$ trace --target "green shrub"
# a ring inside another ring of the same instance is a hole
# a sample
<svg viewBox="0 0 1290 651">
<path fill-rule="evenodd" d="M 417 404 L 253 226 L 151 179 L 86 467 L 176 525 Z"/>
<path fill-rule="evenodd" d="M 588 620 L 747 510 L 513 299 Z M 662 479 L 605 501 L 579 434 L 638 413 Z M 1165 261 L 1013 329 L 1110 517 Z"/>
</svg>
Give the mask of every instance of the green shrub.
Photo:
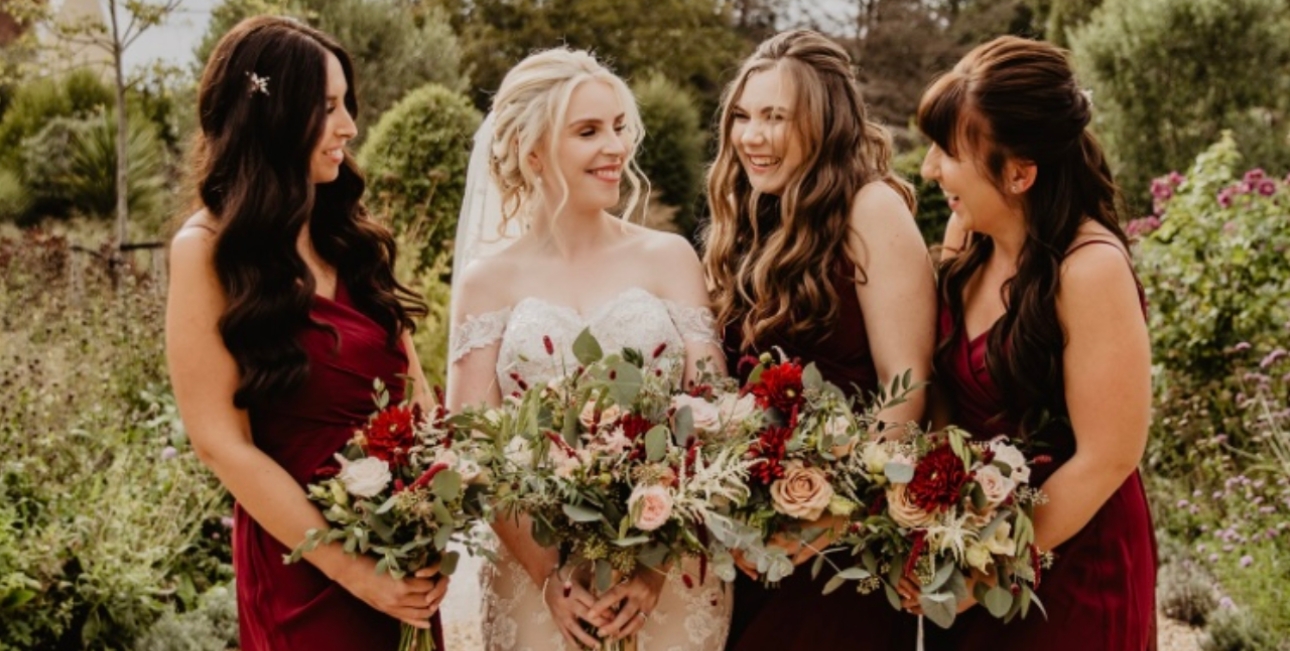
<svg viewBox="0 0 1290 651">
<path fill-rule="evenodd" d="M 93 73 L 87 70 L 78 70 L 61 79 L 38 79 L 19 86 L 9 106 L 0 122 L 0 166 L 12 170 L 17 170 L 22 141 L 37 134 L 51 120 L 61 117 L 84 117 L 105 106 L 112 106 L 114 101 L 112 91 Z"/>
<path fill-rule="evenodd" d="M 7 221 L 14 221 L 27 214 L 31 207 L 32 199 L 18 174 L 8 169 L 0 167 L 0 222 Z"/>
<path fill-rule="evenodd" d="M 436 84 L 429 84 L 411 92 L 381 117 L 357 156 L 370 185 L 368 203 L 377 215 L 386 216 L 397 231 L 417 223 L 421 238 L 418 244 L 421 250 L 407 252 L 418 256 L 423 266 L 430 266 L 445 247 L 445 240 L 453 238 L 462 201 L 473 135 L 481 120 L 480 114 L 463 95 Z"/>
<path fill-rule="evenodd" d="M 101 218 L 114 216 L 116 206 L 116 120 L 112 112 L 103 111 L 84 119 L 54 118 L 38 133 L 22 142 L 23 179 L 32 200 L 28 209 L 19 219 L 20 223 L 31 222 L 47 216 L 65 217 L 72 213 Z M 155 221 L 164 207 L 166 151 L 157 133 L 157 125 L 139 115 L 131 115 L 127 148 L 128 172 L 127 199 L 130 212 L 137 219 L 150 217 Z"/>
<path fill-rule="evenodd" d="M 692 234 L 695 228 L 695 207 L 703 190 L 706 137 L 694 99 L 685 89 L 660 74 L 653 74 L 633 87 L 645 129 L 645 137 L 637 156 L 638 164 L 649 180 L 659 200 L 663 203 L 678 208 L 674 225 L 683 233 Z"/>
<path fill-rule="evenodd" d="M 168 612 L 135 644 L 135 651 L 225 651 L 238 645 L 238 623 L 235 585 L 231 584 L 214 586 L 202 595 L 196 608 L 184 613 Z"/>
<path fill-rule="evenodd" d="M 1288 647 L 1284 642 L 1279 643 L 1273 635 L 1262 629 L 1258 622 L 1246 612 L 1232 608 L 1225 608 L 1218 611 L 1207 629 L 1206 634 L 1201 640 L 1200 647 L 1202 651 L 1285 651 Z"/>
<path fill-rule="evenodd" d="M 938 245 L 942 243 L 946 227 L 951 213 L 944 195 L 936 184 L 923 179 L 919 170 L 929 148 L 924 145 L 898 154 L 893 158 L 892 167 L 895 173 L 914 184 L 918 202 L 915 211 L 915 220 L 928 246 Z"/>
</svg>

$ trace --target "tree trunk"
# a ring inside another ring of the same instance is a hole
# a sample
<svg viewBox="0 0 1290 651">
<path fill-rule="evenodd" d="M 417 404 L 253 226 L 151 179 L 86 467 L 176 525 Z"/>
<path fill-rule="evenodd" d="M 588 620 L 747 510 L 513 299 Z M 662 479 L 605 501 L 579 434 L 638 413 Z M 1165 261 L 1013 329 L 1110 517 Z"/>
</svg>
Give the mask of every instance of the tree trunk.
<svg viewBox="0 0 1290 651">
<path fill-rule="evenodd" d="M 122 247 L 126 242 L 128 235 L 128 170 L 127 149 L 129 132 L 124 79 L 122 38 L 119 29 L 116 0 L 109 0 L 108 5 L 112 31 L 113 43 L 112 60 L 114 68 L 117 117 L 116 146 L 116 242 L 114 254 L 118 261 L 121 257 Z"/>
</svg>

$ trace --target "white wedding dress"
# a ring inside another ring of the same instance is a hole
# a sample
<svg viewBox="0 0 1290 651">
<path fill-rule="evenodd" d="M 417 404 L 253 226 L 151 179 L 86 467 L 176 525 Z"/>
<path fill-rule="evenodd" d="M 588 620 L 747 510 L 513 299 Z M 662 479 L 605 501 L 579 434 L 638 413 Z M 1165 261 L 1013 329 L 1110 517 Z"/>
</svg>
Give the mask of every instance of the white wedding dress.
<svg viewBox="0 0 1290 651">
<path fill-rule="evenodd" d="M 588 326 L 605 351 L 635 348 L 648 358 L 662 347 L 660 366 L 679 381 L 685 366 L 685 341 L 717 343 L 711 310 L 665 301 L 640 288 L 629 288 L 588 314 L 530 296 L 509 308 L 469 317 L 451 335 L 449 365 L 476 349 L 500 344 L 495 374 L 503 396 L 519 390 L 518 378 L 535 387 L 579 365 L 571 351 L 574 339 Z M 729 586 L 710 574 L 700 584 L 697 560 L 675 566 L 666 580 L 657 605 L 637 637 L 639 651 L 714 651 L 724 648 L 733 600 Z M 542 600 L 541 587 L 535 584 L 510 552 L 499 544 L 497 564 L 485 563 L 480 573 L 483 596 L 482 631 L 486 651 L 565 651 L 569 648 Z M 557 354 L 547 354 L 543 337 L 550 337 Z M 685 573 L 694 587 L 686 587 Z"/>
</svg>

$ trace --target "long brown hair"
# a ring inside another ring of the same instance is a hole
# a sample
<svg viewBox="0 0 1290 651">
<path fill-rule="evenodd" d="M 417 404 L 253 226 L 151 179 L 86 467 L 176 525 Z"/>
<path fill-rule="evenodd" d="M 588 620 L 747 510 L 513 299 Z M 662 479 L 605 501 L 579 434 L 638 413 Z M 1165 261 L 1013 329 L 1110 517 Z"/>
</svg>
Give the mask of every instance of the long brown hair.
<svg viewBox="0 0 1290 651">
<path fill-rule="evenodd" d="M 392 346 L 402 331 L 415 329 L 415 318 L 427 314 L 424 302 L 394 279 L 395 242 L 389 231 L 371 220 L 360 201 L 366 183 L 347 152 L 336 181 L 316 185 L 310 181 L 310 159 L 326 123 L 326 69 L 328 52 L 339 60 L 349 87 L 343 102 L 352 115 L 357 112 L 352 63 L 345 51 L 329 36 L 288 18 L 261 16 L 242 21 L 221 39 L 210 56 L 201 80 L 198 100 L 200 131 L 193 149 L 192 175 L 198 199 L 218 224 L 214 255 L 216 274 L 229 302 L 218 323 L 223 340 L 239 367 L 239 385 L 233 398 L 236 405 L 244 408 L 297 389 L 308 376 L 308 358 L 295 336 L 304 327 L 323 327 L 308 316 L 316 284 L 296 246 L 301 229 L 306 228 L 319 255 L 335 268 L 357 307 L 388 330 Z"/>
<path fill-rule="evenodd" d="M 1007 416 L 1022 426 L 1022 434 L 1033 434 L 1046 418 L 1066 416 L 1062 360 L 1065 338 L 1057 312 L 1061 265 L 1086 218 L 1101 224 L 1127 247 L 1128 241 L 1119 225 L 1121 199 L 1101 147 L 1088 128 L 1092 105 L 1077 84 L 1065 51 L 1050 44 L 1013 37 L 1000 37 L 969 52 L 951 71 L 938 79 L 924 94 L 918 112 L 919 128 L 950 156 L 970 155 L 1003 192 L 1003 170 L 1009 158 L 1033 162 L 1038 170 L 1033 185 L 1023 196 L 1026 237 L 1017 261 L 1015 275 L 1003 285 L 1007 310 L 988 333 L 986 361 L 990 374 L 1007 399 Z M 993 253 L 993 240 L 979 234 L 962 254 L 949 260 L 940 270 L 939 292 L 953 314 L 963 315 L 963 287 Z M 937 350 L 938 365 L 944 367 L 957 337 L 965 336 L 961 317 Z"/>
<path fill-rule="evenodd" d="M 834 42 L 811 30 L 792 30 L 776 35 L 759 45 L 724 92 L 721 104 L 718 156 L 709 171 L 707 183 L 712 216 L 706 239 L 704 266 L 715 293 L 714 300 L 718 321 L 724 327 L 738 322 L 745 349 L 775 337 L 818 342 L 832 330 L 838 317 L 838 298 L 833 279 L 844 261 L 847 269 L 859 268 L 859 252 L 848 250 L 849 217 L 855 196 L 865 184 L 878 180 L 889 182 L 913 207 L 913 189 L 889 170 L 892 148 L 887 130 L 868 120 L 849 54 Z M 797 88 L 793 128 L 805 151 L 804 161 L 777 198 L 755 191 L 740 163 L 731 136 L 735 106 L 750 76 L 778 66 L 793 77 Z"/>
</svg>

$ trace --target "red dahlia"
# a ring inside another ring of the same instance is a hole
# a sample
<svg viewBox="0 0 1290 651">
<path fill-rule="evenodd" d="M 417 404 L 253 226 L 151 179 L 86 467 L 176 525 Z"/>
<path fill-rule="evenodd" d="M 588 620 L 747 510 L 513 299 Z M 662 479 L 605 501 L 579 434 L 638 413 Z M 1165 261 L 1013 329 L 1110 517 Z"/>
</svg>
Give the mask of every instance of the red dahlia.
<svg viewBox="0 0 1290 651">
<path fill-rule="evenodd" d="M 770 427 L 762 433 L 756 442 L 750 447 L 754 458 L 760 459 L 764 462 L 753 465 L 750 469 L 750 475 L 766 486 L 785 475 L 782 462 L 786 452 L 786 443 L 793 433 L 792 427 Z"/>
<path fill-rule="evenodd" d="M 380 411 L 363 428 L 364 450 L 368 455 L 382 460 L 395 467 L 407 465 L 409 449 L 416 443 L 415 432 L 417 423 L 421 420 L 422 413 L 419 407 L 415 405 L 410 406 L 395 405 Z"/>
<path fill-rule="evenodd" d="M 969 478 L 962 461 L 947 443 L 934 449 L 918 462 L 913 479 L 908 486 L 908 494 L 912 502 L 924 511 L 931 512 L 945 511 L 959 502 L 961 490 Z"/>
<path fill-rule="evenodd" d="M 763 371 L 758 382 L 747 389 L 756 397 L 758 405 L 764 408 L 775 408 L 786 414 L 794 413 L 803 403 L 802 367 L 795 363 L 788 362 L 772 366 Z"/>
</svg>

